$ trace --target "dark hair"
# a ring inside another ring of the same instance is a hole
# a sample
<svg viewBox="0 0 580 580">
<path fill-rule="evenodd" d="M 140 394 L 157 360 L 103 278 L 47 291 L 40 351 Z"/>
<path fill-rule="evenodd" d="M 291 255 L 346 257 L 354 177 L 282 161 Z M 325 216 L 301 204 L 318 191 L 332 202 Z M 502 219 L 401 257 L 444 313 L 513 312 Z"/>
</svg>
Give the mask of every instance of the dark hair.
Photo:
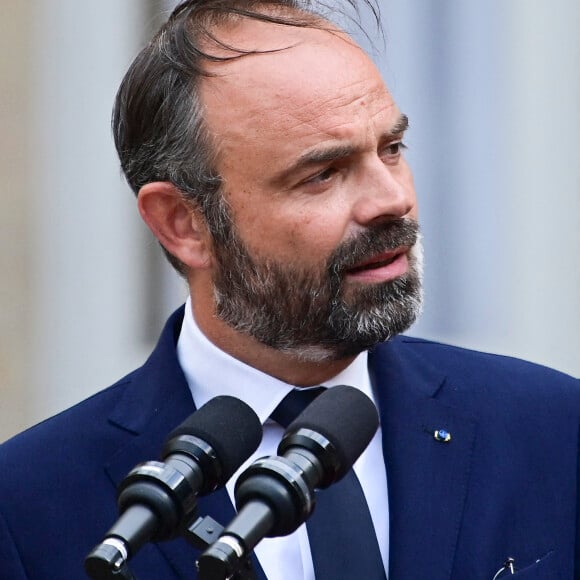
<svg viewBox="0 0 580 580">
<path fill-rule="evenodd" d="M 214 239 L 223 241 L 230 224 L 228 207 L 220 191 L 222 180 L 216 169 L 217 148 L 205 126 L 197 89 L 201 79 L 208 75 L 204 64 L 240 58 L 256 53 L 225 45 L 216 38 L 213 32 L 219 24 L 241 18 L 249 18 L 289 26 L 322 26 L 330 20 L 329 15 L 337 10 L 323 3 L 309 0 L 188 0 L 179 4 L 159 31 L 135 59 L 122 81 L 115 101 L 112 122 L 115 143 L 125 177 L 136 195 L 144 184 L 156 181 L 169 181 L 201 212 Z M 165 250 L 170 262 L 183 276 L 186 272 L 186 266 Z M 219 56 L 211 53 L 210 46 L 223 48 L 229 56 Z M 378 10 L 371 0 L 363 0 L 371 9 L 378 24 Z M 346 5 L 357 11 L 357 0 L 345 0 Z"/>
</svg>

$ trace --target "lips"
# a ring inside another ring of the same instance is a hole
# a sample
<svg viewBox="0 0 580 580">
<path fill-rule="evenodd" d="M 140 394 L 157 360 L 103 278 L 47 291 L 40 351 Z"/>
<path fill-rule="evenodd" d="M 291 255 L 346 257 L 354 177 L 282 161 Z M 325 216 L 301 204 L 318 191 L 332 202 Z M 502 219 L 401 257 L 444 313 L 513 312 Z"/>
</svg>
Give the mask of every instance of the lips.
<svg viewBox="0 0 580 580">
<path fill-rule="evenodd" d="M 392 264 L 401 254 L 405 253 L 406 249 L 396 249 L 398 250 L 383 253 L 373 257 L 347 270 L 347 274 L 354 274 L 368 270 L 377 269 Z"/>
<path fill-rule="evenodd" d="M 339 245 L 328 261 L 328 270 L 348 283 L 361 284 L 374 284 L 388 282 L 405 276 L 413 267 L 414 256 L 410 252 L 417 242 L 419 234 L 419 227 L 417 222 L 410 218 L 398 218 L 391 221 L 381 221 L 358 232 L 352 237 Z"/>
<path fill-rule="evenodd" d="M 373 284 L 389 282 L 401 277 L 407 273 L 409 268 L 409 261 L 407 255 L 409 247 L 402 247 L 394 250 L 377 254 L 370 258 L 360 262 L 353 267 L 346 270 L 346 278 L 353 282 L 365 284 Z"/>
</svg>

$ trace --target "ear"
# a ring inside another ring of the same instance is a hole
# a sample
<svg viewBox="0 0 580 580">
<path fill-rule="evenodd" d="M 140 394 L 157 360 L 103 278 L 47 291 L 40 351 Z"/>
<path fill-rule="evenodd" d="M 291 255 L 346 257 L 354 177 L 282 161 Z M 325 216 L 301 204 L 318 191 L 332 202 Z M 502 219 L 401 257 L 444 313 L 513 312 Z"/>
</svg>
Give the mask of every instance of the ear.
<svg viewBox="0 0 580 580">
<path fill-rule="evenodd" d="M 138 207 L 142 218 L 164 248 L 187 266 L 191 268 L 207 268 L 210 264 L 210 237 L 204 219 L 199 212 L 192 207 L 191 203 L 184 199 L 183 194 L 172 184 L 168 182 L 153 182 L 145 185 L 140 189 L 138 196 Z"/>
</svg>

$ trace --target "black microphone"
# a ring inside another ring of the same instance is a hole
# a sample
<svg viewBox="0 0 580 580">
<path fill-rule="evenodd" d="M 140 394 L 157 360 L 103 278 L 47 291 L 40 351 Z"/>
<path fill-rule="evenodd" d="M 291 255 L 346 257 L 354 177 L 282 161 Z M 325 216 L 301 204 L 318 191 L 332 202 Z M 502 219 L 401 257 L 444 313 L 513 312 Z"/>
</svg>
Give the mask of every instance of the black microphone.
<svg viewBox="0 0 580 580">
<path fill-rule="evenodd" d="M 258 447 L 262 434 L 262 426 L 255 412 L 245 403 L 233 397 L 221 396 L 212 399 L 191 415 L 168 436 L 162 455 L 162 461 L 149 461 L 136 466 L 121 483 L 118 489 L 117 502 L 121 516 L 107 533 L 104 540 L 85 559 L 85 571 L 94 579 L 115 577 L 111 572 L 123 568 L 128 560 L 147 542 L 171 539 L 181 533 L 196 516 L 197 495 L 205 495 L 223 486 L 240 466 Z"/>
<path fill-rule="evenodd" d="M 296 530 L 313 512 L 315 501 L 314 488 L 325 488 L 342 478 L 371 441 L 378 427 L 378 415 L 374 404 L 364 393 L 352 387 L 341 385 L 329 389 L 316 398 L 288 428 L 278 448 L 278 455 L 258 459 L 237 479 L 235 491 L 236 503 L 239 512 L 218 538 L 201 556 L 198 562 L 200 579 L 228 578 L 236 573 L 242 561 L 263 537 L 285 536 Z"/>
</svg>

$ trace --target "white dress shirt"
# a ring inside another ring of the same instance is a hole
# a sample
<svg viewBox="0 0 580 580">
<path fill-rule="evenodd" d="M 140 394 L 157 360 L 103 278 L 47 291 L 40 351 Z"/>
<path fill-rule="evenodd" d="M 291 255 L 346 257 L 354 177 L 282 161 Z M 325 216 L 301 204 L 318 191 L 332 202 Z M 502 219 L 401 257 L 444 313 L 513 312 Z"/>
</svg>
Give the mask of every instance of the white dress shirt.
<svg viewBox="0 0 580 580">
<path fill-rule="evenodd" d="M 258 449 L 234 475 L 227 484 L 228 493 L 235 506 L 234 486 L 239 474 L 257 458 L 276 454 L 277 446 L 285 430 L 268 418 L 292 386 L 241 362 L 220 349 L 207 339 L 196 324 L 192 314 L 191 304 L 189 299 L 186 304 L 185 315 L 177 347 L 177 355 L 191 391 L 197 409 L 212 398 L 221 395 L 233 396 L 247 403 L 256 413 L 264 426 L 263 439 Z M 255 548 L 256 555 L 267 577 L 271 580 L 315 580 L 306 526 L 302 525 L 293 533 L 284 537 L 263 539 Z M 375 529 L 385 569 L 388 570 L 389 523 L 386 473 L 382 450 L 380 426 L 371 443 L 354 465 L 368 504 Z M 368 355 L 364 351 L 346 369 L 330 380 L 324 382 L 324 386 L 330 387 L 340 384 L 351 385 L 361 390 L 374 401 L 367 364 Z M 230 522 L 220 522 L 224 527 Z"/>
</svg>

